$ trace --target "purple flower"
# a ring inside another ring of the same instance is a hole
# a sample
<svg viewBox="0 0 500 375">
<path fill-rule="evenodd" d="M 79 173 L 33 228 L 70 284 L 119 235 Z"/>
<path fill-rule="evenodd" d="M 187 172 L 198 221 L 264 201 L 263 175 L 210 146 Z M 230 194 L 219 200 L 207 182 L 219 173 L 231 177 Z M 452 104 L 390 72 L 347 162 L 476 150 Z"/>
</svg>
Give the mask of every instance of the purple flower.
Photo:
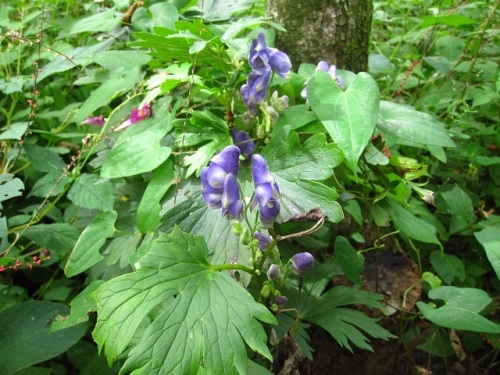
<svg viewBox="0 0 500 375">
<path fill-rule="evenodd" d="M 295 275 L 300 278 L 304 276 L 304 275 L 312 266 L 314 262 L 314 258 L 313 255 L 307 252 L 302 252 L 304 253 L 299 253 L 294 255 L 291 260 L 292 264 L 292 270 Z"/>
<path fill-rule="evenodd" d="M 146 118 L 150 116 L 151 114 L 151 103 L 147 103 L 140 107 L 131 111 L 130 116 L 130 120 L 131 124 L 133 124 Z"/>
<path fill-rule="evenodd" d="M 255 144 L 252 139 L 246 131 L 239 131 L 233 127 L 230 132 L 235 145 L 239 148 L 241 153 L 244 157 L 246 162 L 250 160 L 255 148 Z"/>
<path fill-rule="evenodd" d="M 104 124 L 104 119 L 103 115 L 98 116 L 94 117 L 89 117 L 84 120 L 83 120 L 81 124 L 88 124 L 92 125 L 103 126 Z"/>
<path fill-rule="evenodd" d="M 286 78 L 290 74 L 291 64 L 289 57 L 285 53 L 278 50 L 274 48 L 268 48 L 268 54 L 271 68 L 282 77 Z"/>
<path fill-rule="evenodd" d="M 262 102 L 265 98 L 268 87 L 270 81 L 271 73 L 271 69 L 265 69 L 259 72 L 255 71 L 250 73 L 248 77 L 247 83 L 242 86 L 240 90 L 244 104 L 248 107 L 251 114 L 256 115 L 257 111 L 257 103 Z"/>
<path fill-rule="evenodd" d="M 258 248 L 262 250 L 265 250 L 271 243 L 272 242 L 272 238 L 269 236 L 260 232 L 255 232 L 253 237 L 258 241 Z"/>
<path fill-rule="evenodd" d="M 221 197 L 222 214 L 225 216 L 229 213 L 232 217 L 240 221 L 242 220 L 243 204 L 240 198 L 240 194 L 238 185 L 235 177 L 232 173 L 228 173 L 226 177 L 224 182 L 223 193 Z"/>
<path fill-rule="evenodd" d="M 320 61 L 315 69 L 315 71 L 324 71 L 328 73 L 337 83 L 339 87 L 343 88 L 343 81 L 341 77 L 337 75 L 336 74 L 336 68 L 335 64 L 330 66 L 326 61 Z M 301 96 L 306 99 L 307 99 L 307 90 L 306 86 L 307 84 L 307 80 L 306 82 L 303 89 L 302 88 Z"/>
<path fill-rule="evenodd" d="M 236 178 L 238 172 L 240 151 L 238 147 L 229 145 L 211 159 L 209 166 L 203 168 L 200 175 L 202 183 L 202 194 L 205 201 L 210 208 L 222 208 L 222 213 L 225 217 L 228 213 L 235 218 L 241 219 L 243 205 L 240 198 L 239 190 Z"/>
<path fill-rule="evenodd" d="M 261 221 L 264 225 L 269 226 L 275 221 L 280 211 L 280 205 L 279 201 L 280 193 L 278 186 L 273 175 L 269 171 L 268 167 L 265 160 L 262 156 L 255 154 L 252 158 L 252 171 L 255 189 L 255 196 L 253 201 L 251 204 L 251 209 L 255 208 L 256 205 L 259 204 L 259 212 Z"/>
</svg>

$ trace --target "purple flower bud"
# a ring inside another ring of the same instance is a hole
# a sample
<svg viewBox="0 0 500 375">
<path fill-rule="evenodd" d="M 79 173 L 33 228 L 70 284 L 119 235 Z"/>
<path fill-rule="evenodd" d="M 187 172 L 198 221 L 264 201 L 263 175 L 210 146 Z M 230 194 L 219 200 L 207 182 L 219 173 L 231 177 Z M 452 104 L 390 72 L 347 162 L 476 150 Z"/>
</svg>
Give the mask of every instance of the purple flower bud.
<svg viewBox="0 0 500 375">
<path fill-rule="evenodd" d="M 241 153 L 244 157 L 247 162 L 249 161 L 253 153 L 255 148 L 255 144 L 252 139 L 246 131 L 239 131 L 233 127 L 230 132 L 235 145 L 239 148 Z"/>
<path fill-rule="evenodd" d="M 278 200 L 273 199 L 268 201 L 266 205 L 260 206 L 259 211 L 259 215 L 261 222 L 264 226 L 268 227 L 272 226 L 279 214 L 280 210 L 280 204 Z"/>
<path fill-rule="evenodd" d="M 282 77 L 286 77 L 289 75 L 291 67 L 291 63 L 289 58 L 286 53 L 282 52 L 277 49 L 273 48 L 267 48 L 268 54 L 269 56 L 269 60 L 272 70 L 279 74 Z"/>
<path fill-rule="evenodd" d="M 229 213 L 233 217 L 241 222 L 243 209 L 243 204 L 240 198 L 239 188 L 235 177 L 232 173 L 228 173 L 225 179 L 222 197 L 221 196 L 222 213 L 224 217 Z"/>
<path fill-rule="evenodd" d="M 268 280 L 273 281 L 277 281 L 279 280 L 281 276 L 281 272 L 279 266 L 275 264 L 272 264 L 269 268 L 267 272 L 267 276 Z"/>
<path fill-rule="evenodd" d="M 286 296 L 281 295 L 281 296 L 276 297 L 275 302 L 278 307 L 279 310 L 283 309 L 287 301 L 288 300 Z"/>
<path fill-rule="evenodd" d="M 205 201 L 210 208 L 222 208 L 221 198 L 222 200 L 223 188 L 215 188 L 211 186 L 208 180 L 209 167 L 202 168 L 201 175 L 200 175 L 202 183 L 202 194 Z"/>
<path fill-rule="evenodd" d="M 304 253 L 299 253 L 294 255 L 291 260 L 292 262 L 292 270 L 295 275 L 300 278 L 304 276 L 304 275 L 312 266 L 314 262 L 314 258 L 313 255 L 307 252 L 302 252 Z"/>
<path fill-rule="evenodd" d="M 258 248 L 262 250 L 265 250 L 271 243 L 272 242 L 272 238 L 269 236 L 260 232 L 255 232 L 253 237 L 258 241 Z"/>
<path fill-rule="evenodd" d="M 99 116 L 93 117 L 89 117 L 84 120 L 81 124 L 88 124 L 92 125 L 103 126 L 104 124 L 104 119 L 103 115 L 101 115 Z"/>
<path fill-rule="evenodd" d="M 136 109 L 132 110 L 130 116 L 130 120 L 131 124 L 133 124 L 144 119 L 145 118 L 149 117 L 151 114 L 151 103 L 147 103 L 143 105 L 143 106 Z"/>
</svg>

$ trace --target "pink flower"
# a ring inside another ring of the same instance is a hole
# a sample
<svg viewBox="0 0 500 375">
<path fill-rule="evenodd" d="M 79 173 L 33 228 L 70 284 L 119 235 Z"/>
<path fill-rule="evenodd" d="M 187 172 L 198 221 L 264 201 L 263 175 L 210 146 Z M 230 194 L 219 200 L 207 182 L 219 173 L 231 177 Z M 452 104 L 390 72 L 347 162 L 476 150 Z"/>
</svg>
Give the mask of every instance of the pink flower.
<svg viewBox="0 0 500 375">
<path fill-rule="evenodd" d="M 104 124 L 104 119 L 103 115 L 101 115 L 99 116 L 93 117 L 89 117 L 84 120 L 81 124 L 88 124 L 92 125 L 103 126 Z"/>
<path fill-rule="evenodd" d="M 149 117 L 151 114 L 151 104 L 147 103 L 143 105 L 143 106 L 136 109 L 132 110 L 130 116 L 130 120 L 131 124 L 133 124 L 144 119 L 145 118 Z"/>
<path fill-rule="evenodd" d="M 117 127 L 114 131 L 118 131 L 127 128 L 131 125 L 144 119 L 150 117 L 151 113 L 151 103 L 147 103 L 142 106 L 131 111 L 129 119 L 124 122 Z"/>
</svg>

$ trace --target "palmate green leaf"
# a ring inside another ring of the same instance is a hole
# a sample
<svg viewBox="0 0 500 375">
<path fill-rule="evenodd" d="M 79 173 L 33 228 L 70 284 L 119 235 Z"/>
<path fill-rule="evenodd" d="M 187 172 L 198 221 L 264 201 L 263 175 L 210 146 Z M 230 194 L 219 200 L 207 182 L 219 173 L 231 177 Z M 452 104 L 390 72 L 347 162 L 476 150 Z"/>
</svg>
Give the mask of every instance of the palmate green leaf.
<svg viewBox="0 0 500 375">
<path fill-rule="evenodd" d="M 86 270 L 101 260 L 104 257 L 98 252 L 108 237 L 114 233 L 114 224 L 118 214 L 114 211 L 105 211 L 96 216 L 89 226 L 84 229 L 76 243 L 65 267 L 65 273 L 67 277 L 72 277 Z"/>
<path fill-rule="evenodd" d="M 440 326 L 454 329 L 488 333 L 500 333 L 500 325 L 489 320 L 479 314 L 485 307 L 491 303 L 491 299 L 485 291 L 473 288 L 463 288 L 448 286 L 442 286 L 430 290 L 428 294 L 429 298 L 436 300 L 442 300 L 445 304 L 438 308 L 432 306 L 421 301 L 417 302 L 417 306 L 426 319 Z"/>
<path fill-rule="evenodd" d="M 201 192 L 201 186 L 200 181 L 187 180 L 189 181 L 178 186 L 178 192 L 172 192 L 165 205 L 165 212 L 162 217 L 160 226 L 156 229 L 158 233 L 170 233 L 177 224 L 182 231 L 194 234 L 202 235 L 206 242 L 208 248 L 211 250 L 209 256 L 210 262 L 214 264 L 235 263 L 246 265 L 250 263 L 251 254 L 247 246 L 245 246 L 239 241 L 239 237 L 232 232 L 231 226 L 231 222 L 228 218 L 222 217 L 221 210 L 209 208 L 203 199 Z M 250 276 L 244 273 L 240 276 L 245 284 L 249 282 Z M 253 220 L 252 215 L 249 220 Z"/>
<path fill-rule="evenodd" d="M 499 280 L 500 278 L 500 226 L 487 226 L 480 231 L 473 234 L 478 241 L 484 248 L 488 259 L 494 270 Z"/>
<path fill-rule="evenodd" d="M 367 338 L 362 331 L 374 338 L 385 340 L 394 336 L 376 323 L 377 319 L 370 318 L 360 311 L 342 307 L 347 305 L 362 304 L 374 308 L 380 308 L 380 300 L 384 297 L 374 293 L 360 290 L 354 287 L 337 286 L 318 296 L 317 292 L 312 293 L 311 289 L 318 283 L 313 280 L 305 280 L 301 289 L 290 287 L 285 288 L 284 293 L 288 298 L 287 306 L 297 308 L 300 315 L 300 319 L 320 326 L 329 332 L 340 345 L 352 351 L 351 343 L 357 347 L 368 350 L 372 350 Z"/>
<path fill-rule="evenodd" d="M 310 79 L 307 84 L 307 95 L 313 111 L 321 121 L 334 141 L 343 152 L 351 169 L 356 173 L 358 160 L 373 134 L 379 109 L 380 95 L 377 83 L 368 73 L 359 73 L 345 91 L 340 88 L 335 80 L 330 77 L 328 73 L 319 70 Z"/>
<path fill-rule="evenodd" d="M 342 153 L 333 143 L 327 144 L 325 134 L 315 134 L 301 145 L 297 134 L 288 125 L 278 133 L 273 136 L 271 142 L 262 150 L 261 154 L 265 159 L 270 170 L 274 175 L 281 192 L 281 209 L 279 220 L 283 222 L 289 220 L 292 216 L 309 212 L 311 209 L 318 208 L 333 222 L 340 222 L 343 218 L 343 213 L 339 204 L 335 201 L 338 197 L 337 191 L 319 182 L 332 176 L 334 168 L 342 162 Z"/>
<path fill-rule="evenodd" d="M 409 142 L 430 146 L 455 147 L 454 143 L 449 136 L 445 128 L 433 116 L 414 110 L 413 108 L 386 101 L 381 101 L 379 119 L 377 126 L 383 133 L 395 136 Z"/>
<path fill-rule="evenodd" d="M 75 204 L 81 207 L 89 209 L 95 209 L 103 211 L 109 211 L 113 209 L 114 201 L 113 186 L 110 180 L 100 180 L 99 176 L 92 174 L 82 174 L 68 192 L 68 198 Z"/>
<path fill-rule="evenodd" d="M 69 310 L 66 305 L 45 301 L 27 301 L 15 305 L 0 313 L 0 355 L 0 374 L 9 375 L 34 364 L 42 362 L 55 357 L 64 352 L 76 343 L 85 334 L 87 327 L 86 323 L 52 333 L 49 332 L 50 322 L 59 313 L 66 314 Z"/>
<path fill-rule="evenodd" d="M 153 374 L 176 373 L 189 374 L 196 373 L 201 364 L 210 371 L 217 374 L 246 374 L 248 366 L 247 354 L 244 343 L 270 360 L 272 356 L 265 344 L 267 335 L 257 320 L 276 325 L 276 319 L 264 306 L 256 302 L 246 290 L 235 280 L 211 266 L 208 260 L 208 250 L 203 237 L 182 232 L 178 227 L 170 235 L 163 235 L 138 251 L 144 255 L 134 263 L 136 271 L 111 280 L 102 285 L 93 295 L 98 304 L 98 318 L 93 335 L 101 350 L 103 346 L 109 361 L 113 361 L 126 349 L 140 324 L 150 311 L 165 300 L 175 297 L 164 311 L 152 323 L 143 334 L 138 344 L 132 348 L 122 370 L 126 372 L 136 370 L 143 373 Z"/>
</svg>

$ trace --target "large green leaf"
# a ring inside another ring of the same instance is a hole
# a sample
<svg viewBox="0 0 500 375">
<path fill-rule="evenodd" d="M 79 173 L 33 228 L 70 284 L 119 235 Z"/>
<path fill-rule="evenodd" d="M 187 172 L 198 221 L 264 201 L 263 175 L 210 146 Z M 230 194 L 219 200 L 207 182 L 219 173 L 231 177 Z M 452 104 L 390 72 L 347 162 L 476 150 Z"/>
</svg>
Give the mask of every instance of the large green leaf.
<svg viewBox="0 0 500 375">
<path fill-rule="evenodd" d="M 210 251 L 209 257 L 211 262 L 217 264 L 228 263 L 249 264 L 251 255 L 248 247 L 244 245 L 239 241 L 239 237 L 234 234 L 231 228 L 231 222 L 229 219 L 222 217 L 221 209 L 210 209 L 202 198 L 200 182 L 191 180 L 178 186 L 178 191 L 172 193 L 165 204 L 165 211 L 161 220 L 161 223 L 157 230 L 158 232 L 169 233 L 177 224 L 182 231 L 203 236 Z M 249 281 L 249 276 L 243 273 L 242 278 L 245 282 Z M 239 179 L 244 173 L 241 169 Z M 250 216 L 250 220 L 254 219 Z"/>
<path fill-rule="evenodd" d="M 489 320 L 479 314 L 492 300 L 485 291 L 479 289 L 469 288 L 461 288 L 449 286 L 433 288 L 428 294 L 429 298 L 436 300 L 442 300 L 446 303 L 438 309 L 421 301 L 417 302 L 417 306 L 420 310 L 426 319 L 440 326 L 460 330 L 490 333 L 500 333 L 500 325 Z"/>
<path fill-rule="evenodd" d="M 500 226 L 487 226 L 478 232 L 474 233 L 474 235 L 478 241 L 484 248 L 487 256 L 498 278 L 500 279 Z"/>
<path fill-rule="evenodd" d="M 271 355 L 265 344 L 267 335 L 256 319 L 275 325 L 277 320 L 264 306 L 256 302 L 246 290 L 235 280 L 211 266 L 208 260 L 208 250 L 202 237 L 185 233 L 176 228 L 170 235 L 163 235 L 139 250 L 142 255 L 135 263 L 136 271 L 108 281 L 92 294 L 98 303 L 98 318 L 93 335 L 100 348 L 104 348 L 109 360 L 114 360 L 126 349 L 140 324 L 150 311 L 164 301 L 170 301 L 169 305 L 149 326 L 138 343 L 132 349 L 122 371 L 139 370 L 148 374 L 171 373 L 197 373 L 201 364 L 216 374 L 231 374 L 246 373 L 248 365 L 245 343 L 252 349 L 271 360 Z"/>
<path fill-rule="evenodd" d="M 72 277 L 84 271 L 98 262 L 104 257 L 98 252 L 106 240 L 106 239 L 114 233 L 114 225 L 117 215 L 116 211 L 106 211 L 99 214 L 88 227 L 86 227 L 78 239 L 65 267 L 65 272 L 67 277 Z"/>
<path fill-rule="evenodd" d="M 113 148 L 108 155 L 102 167 L 101 172 L 102 177 L 112 178 L 136 175 L 153 170 L 163 163 L 170 156 L 172 149 L 161 145 L 162 138 L 169 132 L 171 128 L 170 124 L 165 124 L 165 121 L 160 121 L 159 116 L 152 119 L 144 120 L 128 128 L 115 144 Z"/>
<path fill-rule="evenodd" d="M 29 227 L 23 235 L 41 246 L 47 247 L 48 249 L 63 252 L 71 250 L 74 246 L 80 234 L 80 230 L 73 226 L 67 223 L 54 223 L 50 224 L 39 224 Z"/>
<path fill-rule="evenodd" d="M 430 146 L 455 147 L 454 143 L 449 136 L 445 128 L 433 116 L 417 111 L 410 107 L 386 101 L 381 101 L 379 119 L 377 126 L 383 133 L 395 136 L 409 142 Z"/>
<path fill-rule="evenodd" d="M 71 188 L 68 194 L 68 198 L 75 204 L 81 207 L 89 209 L 95 209 L 103 211 L 112 210 L 114 202 L 113 186 L 110 180 L 101 180 L 96 174 L 82 174 Z"/>
<path fill-rule="evenodd" d="M 448 284 L 451 284 L 455 278 L 462 282 L 464 281 L 466 276 L 465 269 L 463 262 L 456 256 L 439 251 L 433 251 L 430 256 L 430 261 L 432 265 L 436 272 L 443 281 Z"/>
<path fill-rule="evenodd" d="M 81 324 L 53 333 L 49 333 L 50 323 L 58 313 L 65 314 L 69 313 L 69 308 L 61 304 L 45 301 L 30 301 L 19 303 L 0 313 L 0 355 L 0 374 L 9 375 L 29 366 L 55 357 L 64 352 L 78 341 L 86 332 L 87 324 Z"/>
<path fill-rule="evenodd" d="M 47 148 L 42 147 L 34 144 L 26 144 L 24 147 L 24 151 L 25 151 L 34 169 L 38 171 L 45 172 L 59 172 L 61 175 L 66 164 L 60 156 L 53 151 Z"/>
<path fill-rule="evenodd" d="M 101 31 L 102 32 L 111 30 L 118 26 L 122 20 L 123 14 L 116 12 L 115 8 L 110 8 L 110 9 L 103 11 L 85 18 L 77 21 L 73 23 L 67 35 L 78 34 L 89 31 L 93 33 Z"/>
<path fill-rule="evenodd" d="M 311 107 L 323 124 L 334 141 L 344 153 L 346 159 L 352 170 L 356 172 L 359 158 L 372 136 L 376 124 L 379 107 L 380 95 L 377 83 L 368 73 L 359 73 L 345 91 L 340 88 L 335 80 L 330 77 L 328 73 L 320 71 L 315 73 L 307 83 L 307 94 Z"/>
<path fill-rule="evenodd" d="M 450 214 L 451 216 L 449 231 L 450 234 L 455 234 L 468 229 L 476 222 L 476 218 L 472 202 L 468 194 L 457 186 L 455 186 L 452 190 L 439 193 L 439 196 L 443 198 L 447 206 L 446 212 Z"/>
<path fill-rule="evenodd" d="M 288 125 L 273 137 L 270 143 L 263 149 L 261 154 L 265 159 L 278 184 L 281 194 L 281 212 L 278 220 L 286 221 L 295 215 L 306 213 L 315 208 L 319 208 L 332 222 L 338 222 L 342 220 L 343 214 L 341 207 L 336 201 L 338 195 L 335 190 L 319 182 L 332 176 L 334 168 L 342 162 L 342 154 L 334 143 L 327 144 L 325 134 L 315 134 L 301 145 L 297 134 Z"/>
<path fill-rule="evenodd" d="M 166 162 L 153 171 L 153 176 L 146 189 L 139 205 L 137 212 L 137 225 L 140 232 L 143 233 L 154 230 L 160 222 L 160 212 L 161 210 L 160 201 L 170 187 L 174 182 L 175 175 L 172 162 L 169 158 Z"/>
</svg>

